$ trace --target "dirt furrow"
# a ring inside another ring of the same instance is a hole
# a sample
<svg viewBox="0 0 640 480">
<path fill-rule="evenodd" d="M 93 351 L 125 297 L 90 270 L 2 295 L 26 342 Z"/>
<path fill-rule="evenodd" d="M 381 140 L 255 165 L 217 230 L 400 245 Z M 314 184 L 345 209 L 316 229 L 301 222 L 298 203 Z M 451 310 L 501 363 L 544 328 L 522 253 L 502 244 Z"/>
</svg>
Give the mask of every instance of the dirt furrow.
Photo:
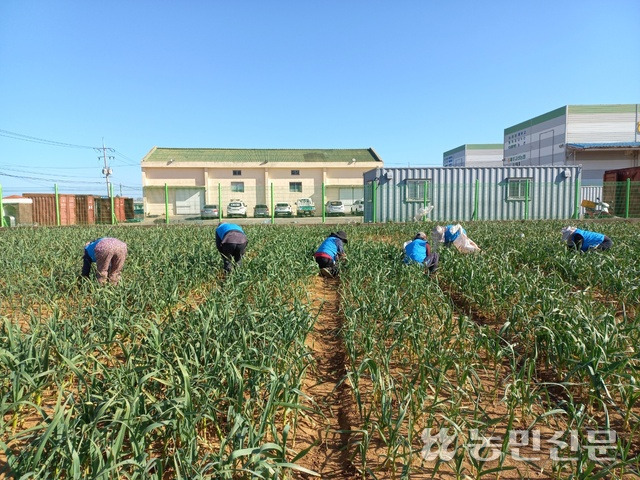
<svg viewBox="0 0 640 480">
<path fill-rule="evenodd" d="M 318 473 L 324 479 L 341 479 L 360 478 L 350 458 L 351 433 L 356 415 L 354 400 L 345 377 L 346 350 L 340 334 L 343 322 L 339 310 L 338 279 L 329 279 L 317 277 L 310 286 L 313 302 L 312 307 L 318 314 L 314 327 L 305 342 L 313 357 L 312 364 L 309 368 L 302 387 L 304 394 L 310 398 L 302 398 L 302 403 L 313 410 L 298 419 L 296 435 L 293 447 L 297 453 L 308 449 L 308 453 L 297 463 Z M 298 478 L 307 478 L 306 474 L 300 474 Z"/>
</svg>

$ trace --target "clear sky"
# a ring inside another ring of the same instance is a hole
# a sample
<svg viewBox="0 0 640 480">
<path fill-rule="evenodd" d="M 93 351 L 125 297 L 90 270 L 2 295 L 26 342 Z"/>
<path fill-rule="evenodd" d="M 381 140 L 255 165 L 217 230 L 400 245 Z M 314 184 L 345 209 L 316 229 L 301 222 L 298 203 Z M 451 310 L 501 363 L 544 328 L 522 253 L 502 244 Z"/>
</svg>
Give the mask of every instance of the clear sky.
<svg viewBox="0 0 640 480">
<path fill-rule="evenodd" d="M 487 1 L 371 0 L 225 0 L 110 0 L 106 1 L 2 0 L 0 4 L 0 181 L 4 195 L 29 192 L 52 192 L 56 180 L 62 193 L 106 193 L 100 153 L 92 148 L 104 145 L 115 150 L 110 161 L 116 193 L 137 197 L 141 195 L 140 161 L 152 147 L 247 148 L 374 148 L 388 166 L 441 165 L 443 152 L 467 143 L 502 143 L 504 128 L 568 104 L 640 103 L 640 0 Z"/>
</svg>

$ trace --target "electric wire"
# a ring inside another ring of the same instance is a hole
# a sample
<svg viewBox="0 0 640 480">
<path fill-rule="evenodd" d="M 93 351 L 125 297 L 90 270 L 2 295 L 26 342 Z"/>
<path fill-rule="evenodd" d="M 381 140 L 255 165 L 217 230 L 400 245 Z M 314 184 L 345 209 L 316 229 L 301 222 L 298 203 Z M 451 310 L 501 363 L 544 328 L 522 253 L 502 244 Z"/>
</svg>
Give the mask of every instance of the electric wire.
<svg viewBox="0 0 640 480">
<path fill-rule="evenodd" d="M 101 148 L 92 146 L 80 145 L 67 143 L 44 139 L 9 131 L 0 129 L 0 136 L 35 143 L 47 144 L 47 145 L 63 147 L 69 148 L 92 149 Z"/>
</svg>

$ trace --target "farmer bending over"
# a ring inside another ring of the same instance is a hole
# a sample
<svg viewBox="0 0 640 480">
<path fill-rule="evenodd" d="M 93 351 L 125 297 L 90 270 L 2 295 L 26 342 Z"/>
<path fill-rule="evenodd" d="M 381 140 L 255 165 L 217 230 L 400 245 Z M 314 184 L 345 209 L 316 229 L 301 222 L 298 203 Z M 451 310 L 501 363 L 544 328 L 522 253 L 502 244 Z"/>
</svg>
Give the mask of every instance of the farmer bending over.
<svg viewBox="0 0 640 480">
<path fill-rule="evenodd" d="M 430 246 L 427 240 L 427 235 L 423 232 L 418 232 L 413 240 L 405 242 L 403 248 L 405 256 L 403 261 L 406 265 L 415 264 L 422 264 L 425 269 L 425 274 L 435 273 L 438 267 L 439 255 L 435 252 L 431 252 Z"/>
<path fill-rule="evenodd" d="M 455 225 L 447 225 L 446 227 L 438 226 L 435 227 L 432 233 L 433 241 L 436 248 L 439 243 L 444 243 L 445 246 L 454 245 L 459 252 L 464 253 L 473 253 L 481 250 L 472 240 L 468 238 L 466 231 L 459 223 Z"/>
<path fill-rule="evenodd" d="M 216 229 L 216 246 L 222 257 L 223 261 L 223 267 L 225 274 L 229 274 L 235 266 L 241 267 L 242 262 L 242 258 L 245 252 L 248 242 L 248 240 L 242 228 L 236 224 L 228 223 L 221 223 Z"/>
<path fill-rule="evenodd" d="M 591 249 L 595 249 L 604 251 L 609 249 L 614 244 L 610 238 L 603 234 L 580 229 L 570 226 L 562 228 L 562 238 L 564 242 L 566 242 L 568 249 L 575 249 L 582 252 L 586 252 Z"/>
<path fill-rule="evenodd" d="M 346 255 L 344 251 L 344 244 L 348 243 L 347 234 L 343 231 L 339 231 L 335 233 L 332 232 L 322 243 L 314 255 L 314 257 L 320 269 L 320 275 L 324 277 L 334 277 L 339 276 L 338 261 L 346 258 Z"/>
<path fill-rule="evenodd" d="M 127 254 L 127 244 L 115 238 L 107 237 L 103 237 L 88 243 L 85 246 L 83 260 L 82 277 L 89 277 L 92 263 L 95 262 L 97 270 L 96 273 L 97 279 L 100 284 L 104 284 L 107 280 L 112 284 L 117 284 L 120 279 L 120 274 L 123 268 Z"/>
</svg>

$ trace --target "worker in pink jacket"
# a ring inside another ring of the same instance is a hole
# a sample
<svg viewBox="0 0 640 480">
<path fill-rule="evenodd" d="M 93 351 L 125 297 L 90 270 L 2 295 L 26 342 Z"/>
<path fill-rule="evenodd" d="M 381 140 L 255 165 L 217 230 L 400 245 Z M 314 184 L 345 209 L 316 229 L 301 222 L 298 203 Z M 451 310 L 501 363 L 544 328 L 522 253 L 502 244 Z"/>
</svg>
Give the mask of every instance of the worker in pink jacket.
<svg viewBox="0 0 640 480">
<path fill-rule="evenodd" d="M 91 268 L 91 264 L 95 262 L 97 268 L 96 273 L 97 279 L 100 284 L 104 284 L 107 280 L 112 284 L 117 284 L 120 279 L 120 275 L 123 268 L 127 254 L 127 244 L 115 238 L 109 237 L 103 237 L 90 242 L 85 245 L 83 260 L 82 277 L 89 277 Z"/>
</svg>

